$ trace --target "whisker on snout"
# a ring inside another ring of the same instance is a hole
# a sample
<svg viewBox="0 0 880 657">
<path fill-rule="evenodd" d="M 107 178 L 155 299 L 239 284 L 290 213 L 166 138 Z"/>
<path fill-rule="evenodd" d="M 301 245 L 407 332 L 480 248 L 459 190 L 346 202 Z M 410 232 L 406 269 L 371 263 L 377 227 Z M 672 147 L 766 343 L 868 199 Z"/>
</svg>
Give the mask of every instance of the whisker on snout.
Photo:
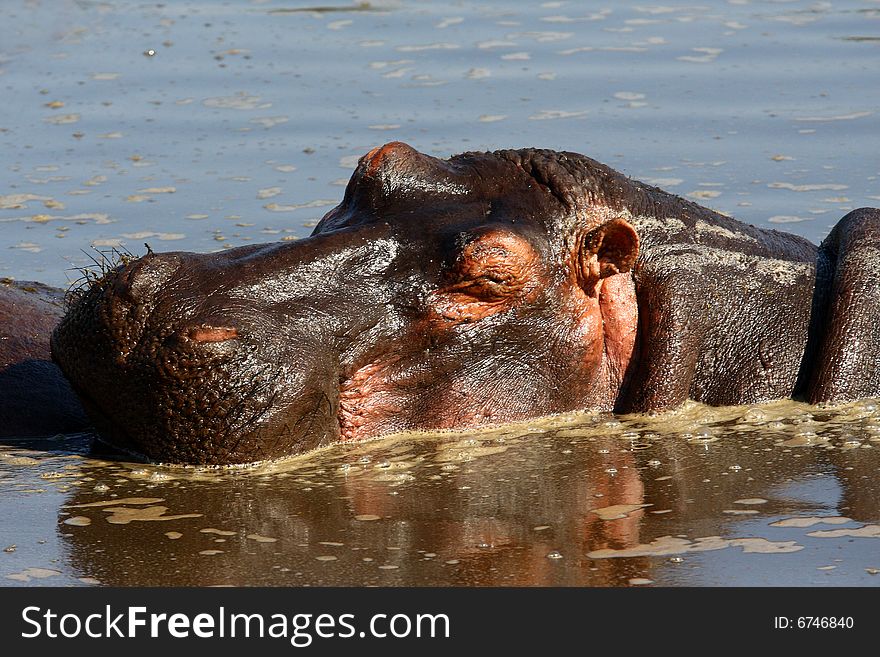
<svg viewBox="0 0 880 657">
<path fill-rule="evenodd" d="M 84 250 L 83 253 L 88 257 L 92 264 L 70 269 L 79 272 L 79 276 L 70 283 L 65 295 L 65 305 L 68 310 L 79 299 L 83 297 L 91 290 L 108 284 L 121 268 L 140 258 L 124 247 L 103 250 L 93 246 L 94 254 Z"/>
</svg>

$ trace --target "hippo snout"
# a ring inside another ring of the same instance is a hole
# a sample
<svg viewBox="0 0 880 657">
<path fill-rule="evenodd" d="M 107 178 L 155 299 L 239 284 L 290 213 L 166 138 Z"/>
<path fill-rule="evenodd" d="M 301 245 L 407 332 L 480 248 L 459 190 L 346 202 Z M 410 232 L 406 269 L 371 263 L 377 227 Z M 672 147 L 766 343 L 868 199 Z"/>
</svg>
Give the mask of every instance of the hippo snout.
<svg viewBox="0 0 880 657">
<path fill-rule="evenodd" d="M 334 380 L 332 375 L 313 373 L 318 358 L 304 356 L 318 350 L 296 334 L 296 327 L 279 325 L 277 315 L 237 297 L 246 283 L 241 276 L 226 281 L 222 271 L 214 271 L 213 259 L 193 254 L 149 254 L 107 273 L 72 300 L 67 313 L 52 334 L 52 355 L 75 389 L 101 437 L 106 443 L 154 461 L 196 464 L 225 464 L 253 462 L 284 456 L 329 442 L 337 438 L 333 391 L 324 389 L 322 380 Z M 281 359 L 278 351 L 289 347 L 297 344 L 300 355 Z M 247 258 L 249 248 L 231 256 Z"/>
</svg>

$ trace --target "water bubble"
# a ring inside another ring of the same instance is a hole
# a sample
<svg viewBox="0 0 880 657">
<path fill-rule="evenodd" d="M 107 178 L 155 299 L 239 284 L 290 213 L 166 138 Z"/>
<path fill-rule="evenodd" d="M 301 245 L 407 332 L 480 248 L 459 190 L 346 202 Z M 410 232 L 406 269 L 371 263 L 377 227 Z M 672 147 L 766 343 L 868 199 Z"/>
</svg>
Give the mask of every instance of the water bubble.
<svg viewBox="0 0 880 657">
<path fill-rule="evenodd" d="M 713 435 L 714 434 L 707 429 L 703 428 L 690 436 L 687 440 L 687 442 L 695 444 L 706 444 L 718 441 L 720 437 Z"/>
<path fill-rule="evenodd" d="M 560 552 L 556 551 L 553 551 L 547 554 L 547 559 L 552 559 L 556 560 L 564 558 L 563 557 L 563 556 Z"/>
<path fill-rule="evenodd" d="M 617 469 L 612 467 L 613 468 L 609 468 L 605 469 L 605 472 L 611 474 L 615 474 L 618 472 Z"/>
<path fill-rule="evenodd" d="M 730 465 L 728 469 L 732 471 L 738 471 L 742 470 L 742 466 L 738 465 L 734 464 L 736 465 Z"/>
<path fill-rule="evenodd" d="M 653 459 L 647 462 L 648 465 L 654 467 L 659 466 L 661 465 L 661 461 L 657 459 Z"/>
</svg>

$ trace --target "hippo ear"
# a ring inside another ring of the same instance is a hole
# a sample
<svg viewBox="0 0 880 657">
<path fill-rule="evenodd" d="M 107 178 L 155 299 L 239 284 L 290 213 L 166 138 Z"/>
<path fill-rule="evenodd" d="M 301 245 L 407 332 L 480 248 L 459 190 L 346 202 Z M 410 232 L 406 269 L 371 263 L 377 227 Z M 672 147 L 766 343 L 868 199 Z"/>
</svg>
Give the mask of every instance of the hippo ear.
<svg viewBox="0 0 880 657">
<path fill-rule="evenodd" d="M 639 238 L 633 227 L 625 220 L 617 218 L 604 223 L 586 233 L 580 240 L 576 262 L 578 279 L 581 286 L 588 295 L 596 296 L 598 282 L 602 279 L 616 274 L 630 271 L 635 263 L 639 248 Z"/>
</svg>

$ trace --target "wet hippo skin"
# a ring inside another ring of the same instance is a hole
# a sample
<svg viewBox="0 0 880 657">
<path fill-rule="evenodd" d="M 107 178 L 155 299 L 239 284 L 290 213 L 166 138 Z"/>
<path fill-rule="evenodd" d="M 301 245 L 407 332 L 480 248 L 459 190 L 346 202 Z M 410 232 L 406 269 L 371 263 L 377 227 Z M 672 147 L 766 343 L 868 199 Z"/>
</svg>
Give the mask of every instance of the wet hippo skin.
<svg viewBox="0 0 880 657">
<path fill-rule="evenodd" d="M 25 437 L 77 432 L 88 428 L 90 423 L 69 384 L 51 359 L 49 345 L 51 331 L 63 314 L 63 293 L 38 283 L 0 279 L 0 437 L 16 436 Z"/>
<path fill-rule="evenodd" d="M 879 210 L 861 209 L 846 215 L 819 248 L 797 236 L 750 226 L 629 178 L 582 155 L 534 149 L 462 154 L 442 161 L 395 141 L 362 157 L 341 201 L 304 240 L 242 247 L 215 254 L 153 253 L 115 268 L 76 295 L 52 337 L 52 352 L 105 441 L 162 462 L 233 463 L 281 457 L 338 441 L 365 439 L 400 431 L 471 428 L 581 409 L 634 412 L 674 408 L 688 398 L 714 405 L 743 404 L 795 396 L 813 402 L 836 402 L 880 394 Z"/>
</svg>

